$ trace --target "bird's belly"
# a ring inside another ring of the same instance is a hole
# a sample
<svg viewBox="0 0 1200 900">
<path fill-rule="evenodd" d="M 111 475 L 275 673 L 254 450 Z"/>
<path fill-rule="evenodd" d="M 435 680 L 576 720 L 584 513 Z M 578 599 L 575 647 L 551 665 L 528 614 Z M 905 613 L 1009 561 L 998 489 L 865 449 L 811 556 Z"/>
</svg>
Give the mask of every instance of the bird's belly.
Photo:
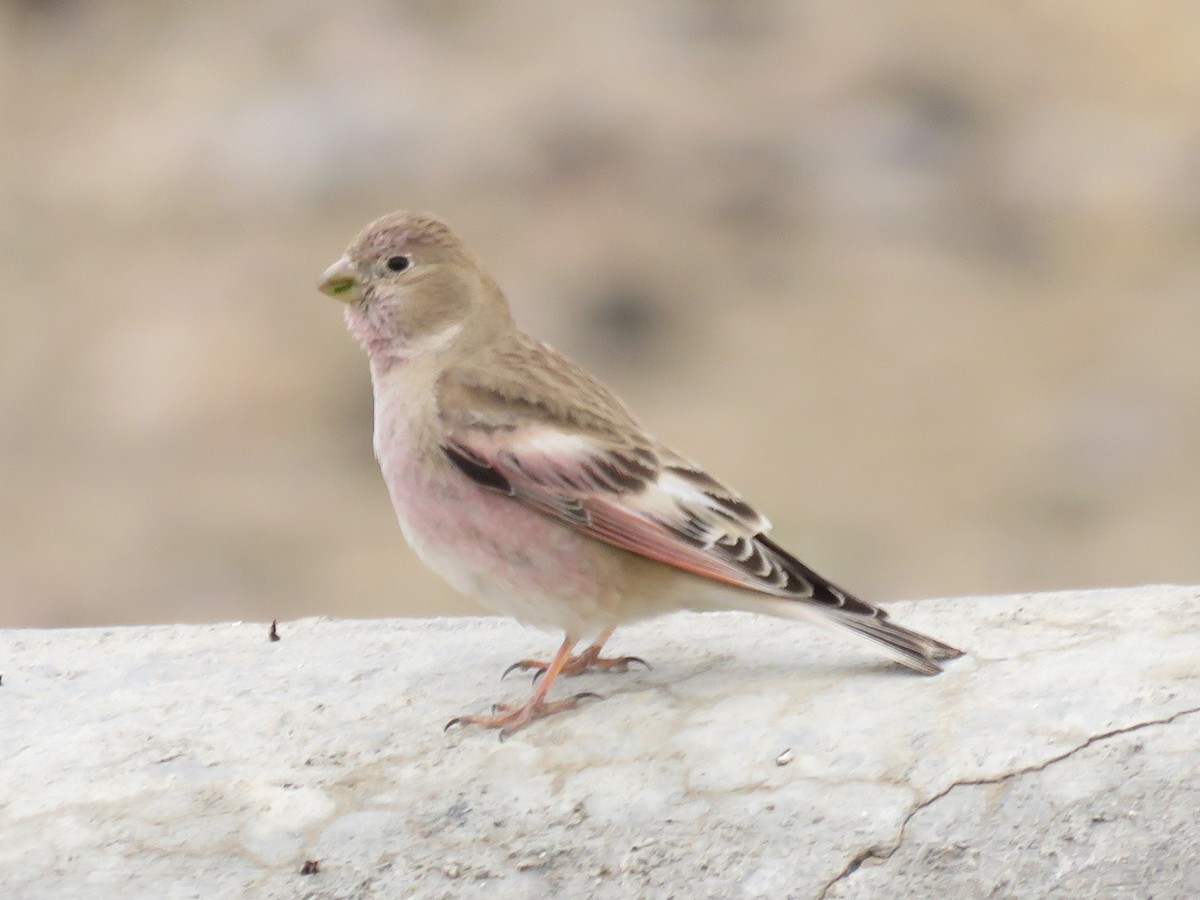
<svg viewBox="0 0 1200 900">
<path fill-rule="evenodd" d="M 561 630 L 580 640 L 619 623 L 628 573 L 626 554 L 589 538 L 506 497 L 473 484 L 448 466 L 425 469 L 408 460 L 382 467 L 404 537 L 423 562 L 455 588 L 493 609 L 538 627 Z"/>
</svg>

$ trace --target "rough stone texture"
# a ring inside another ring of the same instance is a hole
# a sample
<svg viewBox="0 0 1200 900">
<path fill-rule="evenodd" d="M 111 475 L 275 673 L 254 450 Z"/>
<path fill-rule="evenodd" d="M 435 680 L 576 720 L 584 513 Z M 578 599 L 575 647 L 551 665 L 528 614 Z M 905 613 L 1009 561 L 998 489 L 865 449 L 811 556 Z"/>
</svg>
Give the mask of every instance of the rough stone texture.
<svg viewBox="0 0 1200 900">
<path fill-rule="evenodd" d="M 613 650 L 650 658 L 655 670 L 581 677 L 566 688 L 603 691 L 607 699 L 535 725 L 502 743 L 489 731 L 441 728 L 450 716 L 525 694 L 523 680 L 496 681 L 508 662 L 556 643 L 508 622 L 489 620 L 296 621 L 280 625 L 281 641 L 269 642 L 265 624 L 0 632 L 0 893 L 8 898 L 79 897 L 633 897 L 1124 896 L 1191 897 L 1200 894 L 1195 818 L 1200 789 L 1200 588 L 1151 588 L 893 604 L 896 617 L 972 651 L 935 680 L 911 676 L 857 646 L 811 629 L 738 614 L 675 616 L 619 632 Z M 319 860 L 319 873 L 300 875 L 305 860 Z"/>
</svg>

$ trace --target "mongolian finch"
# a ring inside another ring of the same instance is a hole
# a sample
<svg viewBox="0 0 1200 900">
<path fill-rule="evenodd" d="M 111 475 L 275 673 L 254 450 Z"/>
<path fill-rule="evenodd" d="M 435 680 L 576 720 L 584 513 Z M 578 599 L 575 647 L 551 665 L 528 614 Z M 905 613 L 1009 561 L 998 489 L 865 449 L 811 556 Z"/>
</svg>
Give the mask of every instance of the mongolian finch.
<svg viewBox="0 0 1200 900">
<path fill-rule="evenodd" d="M 374 448 L 402 530 L 418 557 L 457 589 L 522 622 L 565 633 L 552 661 L 522 660 L 513 667 L 545 670 L 526 704 L 498 707 L 496 714 L 462 716 L 453 722 L 477 724 L 511 733 L 536 718 L 572 707 L 586 694 L 550 702 L 546 696 L 559 675 L 594 669 L 624 669 L 634 660 L 601 658 L 600 648 L 619 624 L 680 609 L 737 609 L 837 626 L 870 641 L 904 665 L 929 676 L 961 651 L 892 622 L 887 615 L 813 572 L 767 536 L 771 523 L 735 492 L 643 430 L 622 402 L 587 372 L 517 327 L 501 290 L 449 227 L 431 215 L 401 212 L 374 221 L 323 275 L 319 289 L 346 304 L 347 327 L 368 354 L 375 401 Z M 586 639 L 591 645 L 573 657 L 572 648 Z"/>
</svg>

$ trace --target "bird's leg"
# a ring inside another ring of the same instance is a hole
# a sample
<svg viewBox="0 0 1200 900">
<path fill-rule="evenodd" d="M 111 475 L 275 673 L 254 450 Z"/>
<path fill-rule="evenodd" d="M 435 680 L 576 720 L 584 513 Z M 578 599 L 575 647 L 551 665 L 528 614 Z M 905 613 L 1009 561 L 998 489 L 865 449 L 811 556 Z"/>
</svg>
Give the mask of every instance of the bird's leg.
<svg viewBox="0 0 1200 900">
<path fill-rule="evenodd" d="M 568 658 L 562 668 L 560 675 L 574 677 L 589 671 L 601 671 L 626 672 L 630 665 L 636 663 L 651 669 L 649 663 L 638 657 L 631 656 L 612 658 L 602 658 L 600 654 L 603 646 L 615 629 L 610 627 L 582 652 Z M 543 660 L 531 659 L 523 659 L 509 666 L 502 675 L 502 680 L 514 671 L 536 671 L 535 680 L 544 678 L 548 671 L 551 663 Z"/>
<path fill-rule="evenodd" d="M 651 669 L 650 665 L 643 659 L 633 656 L 604 658 L 600 656 L 603 646 L 615 630 L 610 627 L 582 652 L 568 659 L 561 674 L 575 676 L 591 670 L 598 671 L 626 672 L 631 664 L 636 663 Z M 544 664 L 538 668 L 545 668 Z"/>
<path fill-rule="evenodd" d="M 493 707 L 498 713 L 491 715 L 470 715 L 457 717 L 446 724 L 446 729 L 458 724 L 474 724 L 489 728 L 499 728 L 502 740 L 535 719 L 573 708 L 583 699 L 600 699 L 599 695 L 592 693 L 581 693 L 562 700 L 548 702 L 545 698 L 551 686 L 562 671 L 568 660 L 575 641 L 568 636 L 564 640 L 527 702 L 520 706 L 497 704 Z"/>
</svg>

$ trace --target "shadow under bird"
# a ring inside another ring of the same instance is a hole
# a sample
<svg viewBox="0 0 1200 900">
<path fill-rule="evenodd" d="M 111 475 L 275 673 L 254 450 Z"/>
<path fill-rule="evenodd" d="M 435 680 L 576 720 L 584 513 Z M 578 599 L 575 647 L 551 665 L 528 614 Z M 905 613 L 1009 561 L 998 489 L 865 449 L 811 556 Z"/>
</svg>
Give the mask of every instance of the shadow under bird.
<svg viewBox="0 0 1200 900">
<path fill-rule="evenodd" d="M 738 494 L 646 432 L 619 399 L 588 372 L 517 327 L 501 289 L 444 221 L 426 213 L 397 212 L 371 223 L 322 277 L 319 290 L 344 303 L 347 328 L 368 354 L 374 397 L 374 449 L 404 536 L 421 560 L 458 590 L 524 623 L 565 633 L 552 660 L 521 660 L 512 667 L 542 672 L 524 705 L 497 705 L 491 715 L 464 715 L 450 722 L 499 728 L 504 736 L 543 716 L 573 707 L 590 694 L 547 700 L 556 678 L 589 670 L 623 670 L 638 659 L 601 657 L 601 648 L 618 625 L 671 611 L 733 609 L 831 625 L 868 640 L 900 663 L 926 676 L 941 671 L 940 662 L 962 654 L 952 646 L 892 622 L 885 611 L 859 599 L 815 573 L 769 537 L 770 522 Z"/>
</svg>

